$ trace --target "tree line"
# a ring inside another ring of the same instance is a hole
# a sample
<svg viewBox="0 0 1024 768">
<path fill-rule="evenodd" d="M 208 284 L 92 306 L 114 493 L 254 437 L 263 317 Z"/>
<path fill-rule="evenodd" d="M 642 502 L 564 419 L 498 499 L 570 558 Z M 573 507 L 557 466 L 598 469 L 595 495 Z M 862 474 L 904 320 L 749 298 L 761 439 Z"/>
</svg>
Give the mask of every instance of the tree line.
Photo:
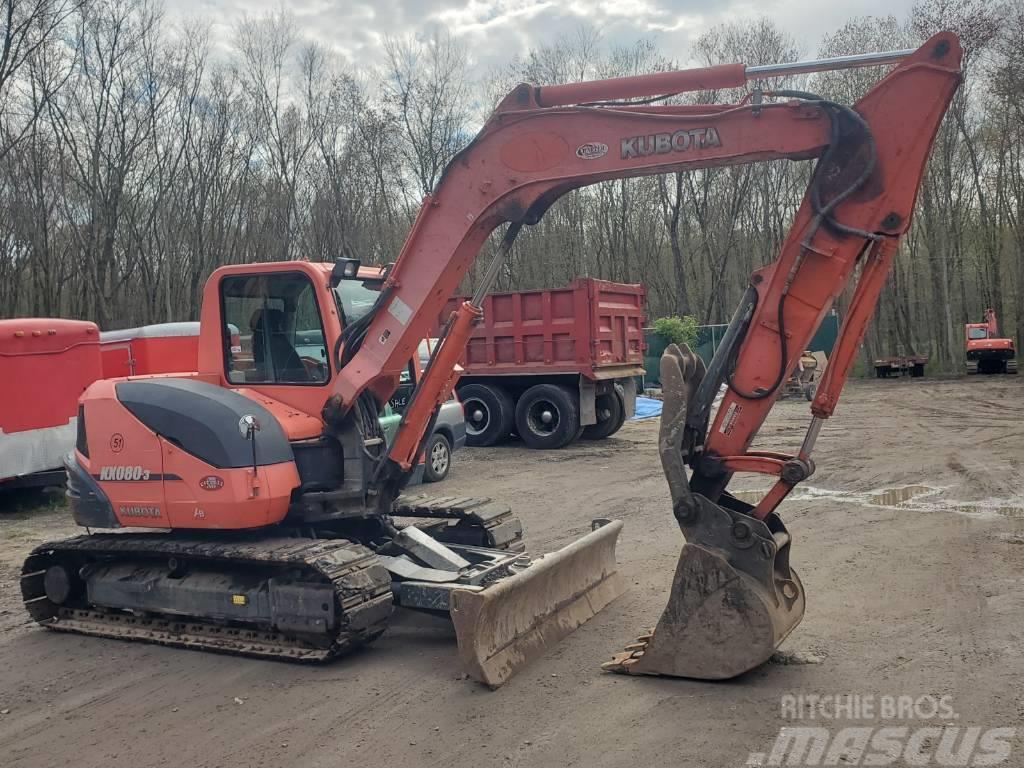
<svg viewBox="0 0 1024 768">
<path fill-rule="evenodd" d="M 197 318 L 203 282 L 216 265 L 256 261 L 356 257 L 369 264 L 394 261 L 424 194 L 435 187 L 447 163 L 466 145 L 498 100 L 518 82 L 559 83 L 734 62 L 752 65 L 914 47 L 939 29 L 956 30 L 965 46 L 965 79 L 935 143 L 915 215 L 867 338 L 864 356 L 922 352 L 947 369 L 961 364 L 963 322 L 980 319 L 984 307 L 996 308 L 1007 332 L 1024 339 L 1024 31 L 1024 0 L 922 0 L 906 18 L 858 16 L 807 49 L 766 17 L 707 29 L 678 60 L 668 56 L 651 40 L 611 46 L 591 27 L 543 44 L 481 73 L 469 48 L 443 31 L 384 39 L 378 63 L 355 66 L 304 36 L 287 10 L 240 21 L 224 54 L 201 20 L 173 24 L 156 0 L 0 0 L 0 315 L 92 318 L 105 329 Z M 727 322 L 751 271 L 774 260 L 808 183 L 812 162 L 771 162 L 603 183 L 567 194 L 519 237 L 498 283 L 501 290 L 556 286 L 582 275 L 647 284 L 649 316 L 690 315 L 703 324 Z M 886 72 L 883 67 L 775 80 L 773 87 L 800 88 L 851 104 Z M 686 95 L 698 103 L 735 101 L 741 93 L 722 91 Z"/>
</svg>

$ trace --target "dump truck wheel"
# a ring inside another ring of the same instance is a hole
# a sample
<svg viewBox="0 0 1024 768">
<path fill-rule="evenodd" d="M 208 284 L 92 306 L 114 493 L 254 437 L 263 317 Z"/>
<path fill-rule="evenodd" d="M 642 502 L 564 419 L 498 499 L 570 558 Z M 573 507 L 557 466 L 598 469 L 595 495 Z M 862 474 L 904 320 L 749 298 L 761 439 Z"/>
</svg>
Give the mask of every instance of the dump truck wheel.
<svg viewBox="0 0 1024 768">
<path fill-rule="evenodd" d="M 598 416 L 598 423 L 584 427 L 582 434 L 583 439 L 593 440 L 604 439 L 618 431 L 624 423 L 625 417 L 625 409 L 621 399 L 617 392 L 613 391 L 597 397 L 595 405 Z"/>
<path fill-rule="evenodd" d="M 494 445 L 508 437 L 513 427 L 515 411 L 512 399 L 504 389 L 496 385 L 468 384 L 458 389 L 458 395 L 463 407 L 466 426 L 467 445 L 482 447 Z"/>
<path fill-rule="evenodd" d="M 540 384 L 527 389 L 520 397 L 516 405 L 516 425 L 519 435 L 528 447 L 540 449 L 555 449 L 563 447 L 575 439 L 579 430 L 579 408 L 576 396 L 566 388 L 550 384 Z"/>
</svg>

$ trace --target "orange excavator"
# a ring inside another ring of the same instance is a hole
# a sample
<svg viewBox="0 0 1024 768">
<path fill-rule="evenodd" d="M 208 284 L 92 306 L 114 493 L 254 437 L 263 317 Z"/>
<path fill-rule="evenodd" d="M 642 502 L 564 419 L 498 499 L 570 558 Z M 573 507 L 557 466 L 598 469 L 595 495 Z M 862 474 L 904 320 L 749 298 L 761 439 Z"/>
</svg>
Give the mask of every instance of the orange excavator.
<svg viewBox="0 0 1024 768">
<path fill-rule="evenodd" d="M 524 554 L 520 524 L 507 508 L 486 499 L 409 500 L 400 495 L 439 410 L 458 379 L 460 358 L 482 304 L 521 228 L 537 223 L 552 203 L 569 190 L 606 180 L 783 158 L 818 161 L 808 190 L 777 260 L 756 271 L 708 369 L 688 348 L 670 347 L 661 363 L 665 397 L 659 447 L 677 521 L 685 538 L 668 605 L 658 625 L 606 665 L 611 671 L 715 679 L 732 677 L 765 661 L 804 615 L 804 590 L 790 563 L 791 538 L 775 509 L 814 469 L 811 453 L 823 421 L 831 415 L 911 214 L 931 143 L 960 80 L 961 49 L 955 35 L 943 32 L 916 50 L 760 67 L 732 65 L 566 85 L 515 87 L 473 140 L 451 163 L 376 290 L 365 285 L 357 260 L 236 265 L 215 270 L 203 294 L 198 373 L 105 380 L 92 385 L 80 399 L 76 448 L 66 461 L 71 511 L 88 534 L 39 546 L 24 562 L 21 584 L 27 612 L 49 629 L 276 658 L 323 661 L 370 642 L 383 633 L 394 605 L 450 616 L 468 673 L 497 686 L 624 591 L 614 558 L 622 521 L 594 520 L 592 532 L 556 552 L 535 559 Z M 841 334 L 813 401 L 806 438 L 795 456 L 749 448 L 801 353 L 839 294 L 857 280 Z M 736 104 L 655 104 L 681 92 L 728 88 L 800 72 L 895 63 L 896 67 L 852 107 L 801 91 L 757 89 Z M 377 416 L 493 229 L 509 225 L 473 296 L 453 313 L 390 442 L 381 434 Z M 774 477 L 773 488 L 754 506 L 726 490 L 737 471 Z M 711 405 L 723 382 L 728 390 L 715 414 Z"/>
<path fill-rule="evenodd" d="M 1000 336 L 998 322 L 994 309 L 989 308 L 984 311 L 984 323 L 969 323 L 965 325 L 966 367 L 968 375 L 977 374 L 1017 374 L 1014 340 Z"/>
</svg>

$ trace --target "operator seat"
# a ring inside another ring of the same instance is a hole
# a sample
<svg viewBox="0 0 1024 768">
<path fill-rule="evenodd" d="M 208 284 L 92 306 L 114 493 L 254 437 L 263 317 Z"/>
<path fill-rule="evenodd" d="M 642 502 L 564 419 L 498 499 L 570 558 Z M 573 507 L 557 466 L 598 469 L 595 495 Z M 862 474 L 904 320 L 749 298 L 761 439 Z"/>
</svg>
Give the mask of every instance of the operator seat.
<svg viewBox="0 0 1024 768">
<path fill-rule="evenodd" d="M 282 382 L 305 383 L 310 382 L 310 375 L 287 336 L 284 310 L 262 308 L 256 310 L 251 317 L 250 326 L 253 332 L 253 357 L 258 370 L 262 372 L 265 380 Z M 269 348 L 271 360 L 266 360 L 266 353 Z"/>
</svg>

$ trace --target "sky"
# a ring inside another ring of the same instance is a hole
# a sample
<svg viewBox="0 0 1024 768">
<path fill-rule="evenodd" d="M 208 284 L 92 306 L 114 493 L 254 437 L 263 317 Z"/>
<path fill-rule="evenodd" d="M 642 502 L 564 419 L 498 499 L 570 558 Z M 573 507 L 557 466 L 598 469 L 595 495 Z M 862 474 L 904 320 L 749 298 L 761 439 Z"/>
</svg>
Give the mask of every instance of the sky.
<svg viewBox="0 0 1024 768">
<path fill-rule="evenodd" d="M 805 52 L 804 58 L 812 58 L 819 40 L 854 16 L 891 14 L 903 19 L 909 12 L 915 0 L 639 0 L 288 0 L 284 5 L 293 13 L 304 36 L 324 44 L 352 63 L 381 64 L 383 36 L 424 33 L 440 25 L 466 44 L 473 61 L 482 68 L 500 65 L 530 49 L 572 34 L 582 26 L 594 26 L 610 44 L 630 44 L 641 38 L 652 38 L 663 55 L 684 63 L 689 57 L 689 42 L 713 25 L 726 21 L 767 16 L 792 35 Z M 278 8 L 283 0 L 169 0 L 166 6 L 172 19 L 188 17 L 210 22 L 213 41 L 218 47 L 227 48 L 235 23 L 245 15 L 258 16 Z"/>
</svg>

